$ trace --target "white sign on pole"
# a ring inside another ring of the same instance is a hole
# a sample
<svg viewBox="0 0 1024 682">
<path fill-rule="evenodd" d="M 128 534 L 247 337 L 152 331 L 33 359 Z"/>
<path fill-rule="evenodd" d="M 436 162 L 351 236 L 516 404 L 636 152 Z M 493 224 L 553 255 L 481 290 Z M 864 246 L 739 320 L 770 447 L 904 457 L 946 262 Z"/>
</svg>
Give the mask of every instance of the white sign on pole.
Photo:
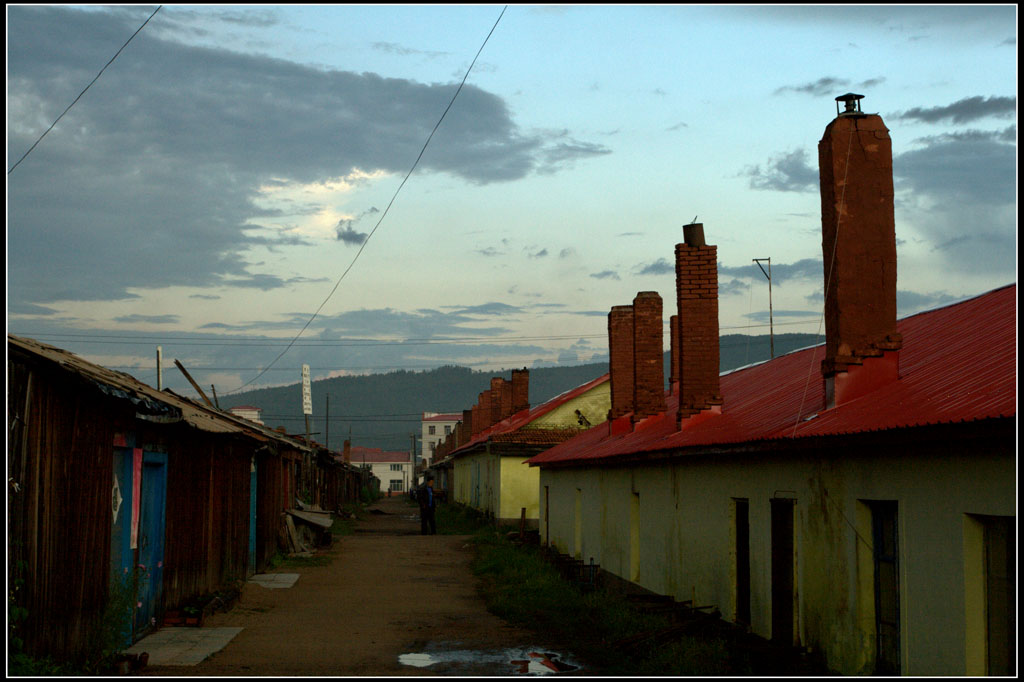
<svg viewBox="0 0 1024 682">
<path fill-rule="evenodd" d="M 303 411 L 304 415 L 312 415 L 312 401 L 311 394 L 310 371 L 309 366 L 303 363 L 302 368 L 302 391 Z"/>
</svg>

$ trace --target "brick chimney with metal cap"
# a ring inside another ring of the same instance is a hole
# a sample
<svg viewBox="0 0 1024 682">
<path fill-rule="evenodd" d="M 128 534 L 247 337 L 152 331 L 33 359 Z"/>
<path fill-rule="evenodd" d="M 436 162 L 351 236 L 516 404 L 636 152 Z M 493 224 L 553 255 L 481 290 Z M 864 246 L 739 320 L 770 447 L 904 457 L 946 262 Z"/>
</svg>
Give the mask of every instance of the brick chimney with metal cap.
<svg viewBox="0 0 1024 682">
<path fill-rule="evenodd" d="M 720 390 L 719 369 L 720 360 L 718 306 L 717 247 L 706 245 L 702 223 L 694 223 L 683 226 L 684 242 L 676 245 L 676 280 L 678 311 L 678 358 L 676 362 L 679 385 L 679 405 L 677 417 L 678 423 L 705 410 L 721 406 L 723 401 Z"/>
<path fill-rule="evenodd" d="M 849 93 L 837 97 L 837 116 L 826 128 L 819 145 L 819 157 L 822 215 L 822 241 L 825 277 L 826 354 L 822 366 L 827 408 L 843 403 L 898 378 L 898 353 L 903 339 L 896 329 L 897 314 L 896 299 L 897 263 L 895 232 L 891 139 L 880 116 L 860 112 L 861 95 Z M 839 101 L 845 104 L 844 111 L 839 112 Z"/>
</svg>

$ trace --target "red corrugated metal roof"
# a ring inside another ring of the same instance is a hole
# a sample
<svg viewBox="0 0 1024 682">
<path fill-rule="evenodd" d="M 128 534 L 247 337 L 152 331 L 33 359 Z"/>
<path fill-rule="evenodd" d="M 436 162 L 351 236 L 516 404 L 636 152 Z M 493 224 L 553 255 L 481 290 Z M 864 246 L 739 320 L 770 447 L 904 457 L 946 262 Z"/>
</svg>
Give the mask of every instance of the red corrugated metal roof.
<svg viewBox="0 0 1024 682">
<path fill-rule="evenodd" d="M 825 352 L 823 345 L 794 352 L 764 363 L 721 375 L 722 414 L 703 414 L 687 420 L 679 431 L 674 423 L 678 399 L 669 395 L 667 412 L 639 422 L 631 432 L 610 436 L 610 424 L 602 424 L 529 460 L 531 465 L 594 461 L 629 455 L 704 446 L 726 446 L 759 441 L 850 434 L 918 426 L 954 423 L 1016 416 L 1016 287 L 1015 283 L 969 300 L 905 318 L 896 325 L 904 340 L 899 359 L 899 379 L 868 394 L 831 409 L 824 409 L 824 384 L 819 368 Z"/>
<path fill-rule="evenodd" d="M 528 410 L 523 410 L 491 426 L 477 434 L 463 446 L 451 452 L 447 459 L 464 453 L 479 444 L 501 434 L 506 434 L 503 442 L 533 443 L 535 442 L 543 444 L 553 442 L 546 438 L 544 432 L 549 430 L 540 429 L 525 431 L 514 439 L 510 439 L 507 435 L 513 433 L 555 409 L 569 402 L 610 379 L 610 375 L 606 374 L 555 397 L 541 405 Z"/>
<path fill-rule="evenodd" d="M 350 449 L 350 462 L 355 463 L 398 463 L 411 461 L 411 456 L 409 452 L 395 451 L 387 452 L 380 448 L 375 448 L 359 446 L 352 446 Z"/>
</svg>

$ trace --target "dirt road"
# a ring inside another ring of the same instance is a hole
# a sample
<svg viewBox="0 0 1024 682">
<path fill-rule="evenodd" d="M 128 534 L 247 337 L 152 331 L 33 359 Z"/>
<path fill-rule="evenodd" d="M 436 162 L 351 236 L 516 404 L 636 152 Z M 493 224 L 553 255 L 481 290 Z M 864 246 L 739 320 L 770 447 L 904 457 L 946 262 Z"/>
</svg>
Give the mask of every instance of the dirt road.
<svg viewBox="0 0 1024 682">
<path fill-rule="evenodd" d="M 279 569 L 283 573 L 300 573 L 298 581 L 289 589 L 271 589 L 248 582 L 237 605 L 230 612 L 214 615 L 203 627 L 240 627 L 244 629 L 223 649 L 195 667 L 149 667 L 144 675 L 250 676 L 505 675 L 527 672 L 549 672 L 537 667 L 540 653 L 549 651 L 528 632 L 510 625 L 486 611 L 469 566 L 473 551 L 466 536 L 420 536 L 417 510 L 402 498 L 384 498 L 372 507 L 366 519 L 356 522 L 356 533 L 335 540 L 329 566 Z"/>
</svg>

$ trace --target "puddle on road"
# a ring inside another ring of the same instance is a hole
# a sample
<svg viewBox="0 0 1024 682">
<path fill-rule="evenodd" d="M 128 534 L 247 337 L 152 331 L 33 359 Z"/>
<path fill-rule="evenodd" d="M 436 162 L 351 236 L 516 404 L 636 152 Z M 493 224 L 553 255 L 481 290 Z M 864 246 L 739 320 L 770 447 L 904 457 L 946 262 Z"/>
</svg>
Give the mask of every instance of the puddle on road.
<svg viewBox="0 0 1024 682">
<path fill-rule="evenodd" d="M 566 660 L 561 654 L 539 650 L 515 648 L 494 651 L 466 650 L 435 650 L 418 653 L 401 654 L 398 658 L 400 664 L 423 668 L 433 668 L 434 672 L 464 676 L 469 674 L 496 675 L 549 675 L 579 670 L 580 666 Z"/>
</svg>

